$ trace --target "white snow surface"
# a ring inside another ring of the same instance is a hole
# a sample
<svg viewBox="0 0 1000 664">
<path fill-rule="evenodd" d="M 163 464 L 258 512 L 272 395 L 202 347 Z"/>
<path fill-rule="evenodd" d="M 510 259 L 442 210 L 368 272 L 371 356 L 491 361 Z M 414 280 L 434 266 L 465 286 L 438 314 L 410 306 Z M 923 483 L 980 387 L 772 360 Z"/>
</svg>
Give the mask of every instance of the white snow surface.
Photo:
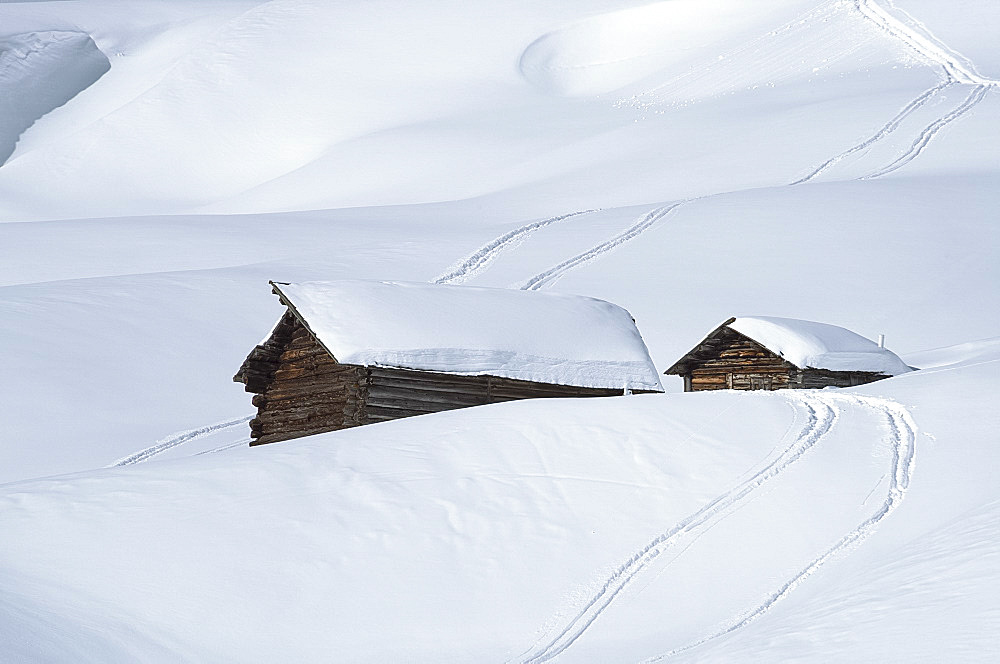
<svg viewBox="0 0 1000 664">
<path fill-rule="evenodd" d="M 321 343 L 341 363 L 368 366 L 387 366 L 465 375 L 489 375 L 536 382 L 596 388 L 622 388 L 662 391 L 657 372 L 640 334 L 628 311 L 608 302 L 583 296 L 504 289 L 405 282 L 343 280 L 337 281 L 274 284 Z"/>
<path fill-rule="evenodd" d="M 0 155 L 0 287 L 0 661 L 7 662 L 727 662 L 994 662 L 1000 660 L 1000 413 L 994 404 L 1000 389 L 1000 94 L 999 3 L 991 0 L 593 0 L 499 3 L 494 0 L 78 0 L 0 3 Z M 579 295 L 617 303 L 636 317 L 653 363 L 664 369 L 732 311 L 835 323 L 873 340 L 880 332 L 915 371 L 848 390 L 682 394 L 680 379 L 664 385 L 675 393 L 597 399 L 523 401 L 416 417 L 254 448 L 247 447 L 252 404 L 230 376 L 282 309 L 264 286 L 269 279 L 295 283 L 340 279 L 441 283 Z"/>
<path fill-rule="evenodd" d="M 738 317 L 727 326 L 754 340 L 799 368 L 827 369 L 833 371 L 853 371 L 874 372 L 892 376 L 905 373 L 911 370 L 900 358 L 886 348 L 880 347 L 874 342 L 842 327 L 819 322 L 773 317 Z"/>
</svg>

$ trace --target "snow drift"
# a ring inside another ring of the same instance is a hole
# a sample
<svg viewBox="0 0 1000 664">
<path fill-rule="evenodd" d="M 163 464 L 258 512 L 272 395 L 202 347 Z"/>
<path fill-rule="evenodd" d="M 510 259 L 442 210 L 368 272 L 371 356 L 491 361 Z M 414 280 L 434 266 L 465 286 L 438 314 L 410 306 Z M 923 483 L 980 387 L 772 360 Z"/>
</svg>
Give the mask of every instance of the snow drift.
<svg viewBox="0 0 1000 664">
<path fill-rule="evenodd" d="M 80 32 L 58 31 L 44 31 L 0 37 L 0 115 L 0 167 L 14 151 L 19 136 L 39 118 L 55 108 L 64 104 L 97 80 L 110 69 L 110 63 L 88 34 Z"/>
</svg>

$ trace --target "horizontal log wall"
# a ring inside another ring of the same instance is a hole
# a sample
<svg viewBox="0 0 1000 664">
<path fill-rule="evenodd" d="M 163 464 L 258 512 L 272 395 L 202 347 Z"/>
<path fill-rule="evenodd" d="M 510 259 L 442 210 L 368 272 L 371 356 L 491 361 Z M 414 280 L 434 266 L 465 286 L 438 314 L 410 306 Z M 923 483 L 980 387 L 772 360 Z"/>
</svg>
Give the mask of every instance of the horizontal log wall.
<svg viewBox="0 0 1000 664">
<path fill-rule="evenodd" d="M 767 389 L 772 390 L 790 387 L 790 378 L 788 369 L 773 369 L 765 368 L 758 371 L 748 367 L 741 367 L 733 371 L 720 371 L 716 369 L 696 369 L 691 372 L 690 391 L 697 391 L 727 389 L 749 390 L 754 389 Z"/>
<path fill-rule="evenodd" d="M 855 372 L 833 371 L 818 369 L 803 369 L 793 373 L 790 387 L 800 389 L 818 389 L 829 386 L 842 387 L 850 387 L 869 383 L 889 377 L 881 373 L 867 372 Z"/>
<path fill-rule="evenodd" d="M 716 336 L 704 341 L 693 353 L 697 358 L 695 368 L 690 368 L 685 387 L 690 391 L 729 389 L 781 389 L 789 386 L 791 372 L 794 368 L 791 364 L 754 341 L 725 328 Z"/>
<path fill-rule="evenodd" d="M 368 371 L 368 385 L 365 411 L 369 421 L 379 421 L 473 406 L 529 398 L 614 396 L 622 394 L 622 390 L 577 387 L 538 383 L 491 376 L 464 376 L 442 373 L 378 367 L 370 367 Z"/>
<path fill-rule="evenodd" d="M 622 389 L 603 389 L 556 385 L 489 376 L 464 376 L 433 372 L 339 364 L 316 340 L 289 310 L 268 340 L 254 349 L 233 380 L 245 382 L 247 391 L 256 393 L 251 402 L 259 409 L 250 423 L 253 445 L 273 442 L 360 425 L 455 409 L 528 398 L 616 396 L 622 394 Z"/>
<path fill-rule="evenodd" d="M 258 414 L 250 423 L 253 444 L 264 444 L 359 425 L 363 419 L 359 414 L 359 394 L 363 392 L 366 378 L 365 368 L 337 363 L 300 323 L 293 318 L 289 330 L 283 330 L 284 345 L 277 357 L 277 364 L 268 376 L 266 384 L 253 399 L 253 404 L 258 407 Z M 267 359 L 273 365 L 275 360 Z"/>
</svg>

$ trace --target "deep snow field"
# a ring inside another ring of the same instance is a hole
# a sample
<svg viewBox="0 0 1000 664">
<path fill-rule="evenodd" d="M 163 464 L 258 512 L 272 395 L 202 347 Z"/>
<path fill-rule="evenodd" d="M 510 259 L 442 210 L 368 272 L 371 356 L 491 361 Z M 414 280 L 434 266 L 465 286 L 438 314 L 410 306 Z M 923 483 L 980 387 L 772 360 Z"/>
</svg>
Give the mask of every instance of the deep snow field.
<svg viewBox="0 0 1000 664">
<path fill-rule="evenodd" d="M 1000 133 L 1000 3 L 984 0 L 582 0 L 575 2 L 216 0 L 0 2 L 0 661 L 19 662 L 900 662 L 991 662 L 1000 659 Z M 581 294 L 609 300 L 631 312 L 660 372 L 731 315 L 783 316 L 833 323 L 886 343 L 918 372 L 847 390 L 683 394 L 677 377 L 662 376 L 666 394 L 515 402 L 436 414 L 249 448 L 250 397 L 231 377 L 283 310 L 266 282 L 346 278 L 465 284 Z"/>
</svg>

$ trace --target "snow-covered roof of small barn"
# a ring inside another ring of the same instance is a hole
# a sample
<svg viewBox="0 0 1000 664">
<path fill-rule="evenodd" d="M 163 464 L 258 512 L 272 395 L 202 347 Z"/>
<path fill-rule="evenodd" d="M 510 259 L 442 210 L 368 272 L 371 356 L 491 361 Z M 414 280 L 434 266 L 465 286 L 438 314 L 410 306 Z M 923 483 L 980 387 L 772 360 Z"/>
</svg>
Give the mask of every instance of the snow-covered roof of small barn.
<svg viewBox="0 0 1000 664">
<path fill-rule="evenodd" d="M 709 335 L 709 339 L 722 328 L 727 327 L 749 338 L 800 369 L 809 368 L 837 371 L 872 372 L 892 376 L 912 371 L 897 355 L 869 339 L 842 327 L 818 322 L 776 317 L 737 317 L 727 321 Z M 689 357 L 685 356 L 666 372 L 675 373 L 674 369 Z"/>
<path fill-rule="evenodd" d="M 395 367 L 469 375 L 489 375 L 536 382 L 596 388 L 624 388 L 662 391 L 657 371 L 630 314 L 619 306 L 590 297 L 529 291 L 419 283 L 348 280 L 319 282 L 271 283 L 276 293 L 339 363 Z"/>
</svg>

